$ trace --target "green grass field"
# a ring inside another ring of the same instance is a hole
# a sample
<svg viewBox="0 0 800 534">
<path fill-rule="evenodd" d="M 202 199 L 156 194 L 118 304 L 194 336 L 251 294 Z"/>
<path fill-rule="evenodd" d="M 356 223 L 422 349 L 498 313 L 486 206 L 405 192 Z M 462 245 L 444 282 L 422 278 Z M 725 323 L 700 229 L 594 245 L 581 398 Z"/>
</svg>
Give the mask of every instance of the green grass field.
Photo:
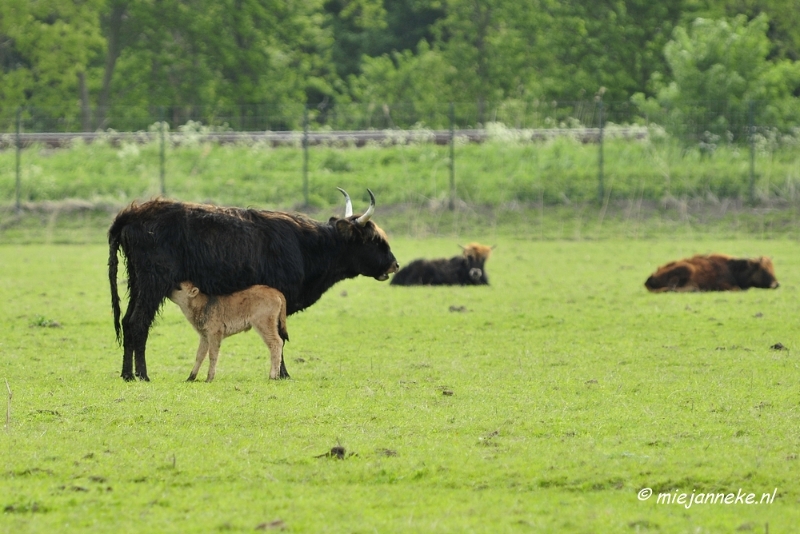
<svg viewBox="0 0 800 534">
<path fill-rule="evenodd" d="M 214 383 L 184 383 L 192 364 L 198 338 L 174 304 L 167 302 L 147 344 L 151 383 L 125 383 L 120 379 L 121 351 L 115 344 L 106 271 L 107 251 L 103 245 L 0 245 L 0 388 L 10 387 L 9 418 L 0 434 L 0 526 L 2 532 L 361 532 L 790 532 L 800 520 L 800 374 L 797 357 L 800 346 L 800 247 L 795 239 L 740 235 L 655 232 L 658 238 L 577 240 L 570 224 L 558 239 L 540 240 L 536 231 L 487 233 L 476 237 L 498 247 L 487 265 L 490 288 L 397 288 L 365 278 L 335 285 L 314 307 L 289 318 L 290 341 L 284 350 L 291 381 L 268 381 L 268 351 L 252 331 L 225 340 Z M 642 281 L 660 264 L 685 255 L 712 251 L 773 257 L 781 288 L 719 294 L 647 294 Z M 399 261 L 456 254 L 463 237 L 410 238 L 400 233 L 390 240 Z M 772 504 L 657 504 L 658 494 L 739 493 L 776 494 Z M 336 445 L 347 449 L 344 460 L 322 456 Z M 644 502 L 637 495 L 646 487 L 656 493 Z M 789 350 L 770 349 L 779 342 Z"/>
</svg>

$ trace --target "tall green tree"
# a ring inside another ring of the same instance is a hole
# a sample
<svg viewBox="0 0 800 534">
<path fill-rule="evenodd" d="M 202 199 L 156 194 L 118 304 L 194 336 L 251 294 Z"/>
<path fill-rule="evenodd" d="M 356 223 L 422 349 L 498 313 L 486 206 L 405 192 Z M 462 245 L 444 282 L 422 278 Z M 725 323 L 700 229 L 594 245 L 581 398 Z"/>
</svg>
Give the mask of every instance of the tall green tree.
<svg viewBox="0 0 800 534">
<path fill-rule="evenodd" d="M 281 106 L 304 103 L 308 94 L 334 94 L 336 80 L 327 57 L 331 39 L 322 26 L 321 3 L 312 1 L 260 0 L 158 0 L 154 2 L 131 0 L 134 8 L 131 12 L 139 31 L 120 53 L 111 90 L 117 113 L 153 111 L 155 106 L 169 106 L 171 119 L 178 122 L 186 118 L 187 109 L 201 107 L 207 115 L 215 109 L 224 114 L 256 105 Z"/>
<path fill-rule="evenodd" d="M 684 133 L 696 137 L 706 131 L 719 135 L 742 137 L 747 134 L 746 126 L 749 121 L 779 125 L 788 117 L 781 118 L 779 110 L 788 111 L 800 102 L 792 94 L 800 85 L 800 63 L 787 60 L 769 61 L 770 42 L 767 36 L 768 26 L 767 16 L 763 14 L 749 21 L 743 14 L 730 19 L 696 19 L 688 28 L 676 27 L 673 38 L 665 47 L 664 54 L 669 66 L 669 77 L 656 73 L 653 82 L 660 86 L 656 98 L 647 100 L 642 94 L 635 95 L 634 100 L 643 110 L 657 112 L 658 108 L 669 109 L 674 124 Z M 797 120 L 799 114 L 795 110 L 793 120 Z"/>
<path fill-rule="evenodd" d="M 6 115 L 10 110 L 22 105 L 48 109 L 50 114 L 75 116 L 76 103 L 86 100 L 96 73 L 91 71 L 93 62 L 101 54 L 105 43 L 100 29 L 99 16 L 104 0 L 87 0 L 83 2 L 64 2 L 57 0 L 5 0 L 0 5 L 0 46 L 2 57 L 0 75 L 1 107 Z"/>
<path fill-rule="evenodd" d="M 447 103 L 453 101 L 452 81 L 458 73 L 446 60 L 440 50 L 430 48 L 426 41 L 422 39 L 415 53 L 411 51 L 395 52 L 373 58 L 363 57 L 362 73 L 358 76 L 352 75 L 349 80 L 350 95 L 357 101 L 380 106 L 379 113 L 383 115 L 382 125 L 393 127 L 407 127 L 415 123 L 430 127 L 442 127 L 447 124 Z"/>
<path fill-rule="evenodd" d="M 547 18 L 545 40 L 540 50 L 553 58 L 542 74 L 544 89 L 549 98 L 580 99 L 592 97 L 601 87 L 605 88 L 605 100 L 625 101 L 636 91 L 651 95 L 655 92 L 648 84 L 653 73 L 664 69 L 665 61 L 662 52 L 680 18 L 684 0 L 666 0 L 655 2 L 651 0 L 542 0 L 539 6 Z"/>
<path fill-rule="evenodd" d="M 324 5 L 327 23 L 333 33 L 332 56 L 337 72 L 343 80 L 362 72 L 362 58 L 372 58 L 409 51 L 415 54 L 420 41 L 425 40 L 429 45 L 433 43 L 433 25 L 445 15 L 441 0 L 327 0 Z"/>
<path fill-rule="evenodd" d="M 696 18 L 709 18 L 714 19 L 735 17 L 739 15 L 745 15 L 749 21 L 763 14 L 769 18 L 767 33 L 770 43 L 769 59 L 787 59 L 793 61 L 800 61 L 800 9 L 796 0 L 692 0 L 691 9 L 686 9 L 683 16 L 684 22 L 688 24 Z"/>
<path fill-rule="evenodd" d="M 490 120 L 487 105 L 509 98 L 527 98 L 536 92 L 534 74 L 537 64 L 536 44 L 540 31 L 538 14 L 528 6 L 515 0 L 449 0 L 443 3 L 445 14 L 432 28 L 433 46 L 424 41 L 417 49 L 418 60 L 407 55 L 393 57 L 397 69 L 406 73 L 402 78 L 411 80 L 416 72 L 427 79 L 415 81 L 416 86 L 430 85 L 430 80 L 436 80 L 431 97 L 438 95 L 440 103 L 452 102 L 473 104 L 476 110 L 469 122 L 477 125 Z M 411 68 L 412 64 L 426 65 L 424 69 Z"/>
<path fill-rule="evenodd" d="M 478 108 L 476 120 L 480 123 L 485 121 L 485 108 L 488 101 L 503 99 L 503 90 L 500 84 L 501 80 L 493 74 L 501 59 L 497 45 L 505 25 L 503 14 L 504 0 L 449 0 L 447 15 L 441 22 L 439 28 L 440 36 L 444 42 L 442 46 L 448 61 L 458 71 L 458 75 L 451 80 L 458 101 L 475 101 Z"/>
</svg>

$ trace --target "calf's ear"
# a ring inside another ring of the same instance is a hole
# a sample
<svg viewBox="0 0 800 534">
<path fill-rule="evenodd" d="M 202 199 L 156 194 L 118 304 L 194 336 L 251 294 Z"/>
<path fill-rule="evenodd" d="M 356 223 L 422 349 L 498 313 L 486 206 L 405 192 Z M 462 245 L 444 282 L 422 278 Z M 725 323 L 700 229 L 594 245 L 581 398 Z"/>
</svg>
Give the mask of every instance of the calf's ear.
<svg viewBox="0 0 800 534">
<path fill-rule="evenodd" d="M 193 298 L 197 296 L 199 292 L 199 288 L 195 287 L 192 287 L 188 292 L 188 296 Z"/>
</svg>

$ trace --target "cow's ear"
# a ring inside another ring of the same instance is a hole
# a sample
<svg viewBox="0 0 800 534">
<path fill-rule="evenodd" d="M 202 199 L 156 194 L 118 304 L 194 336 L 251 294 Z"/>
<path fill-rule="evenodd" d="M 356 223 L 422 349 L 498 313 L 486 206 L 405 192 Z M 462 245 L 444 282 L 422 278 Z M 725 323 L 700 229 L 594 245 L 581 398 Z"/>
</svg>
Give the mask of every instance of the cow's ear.
<svg viewBox="0 0 800 534">
<path fill-rule="evenodd" d="M 192 287 L 192 288 L 188 290 L 188 296 L 192 298 L 196 297 L 197 296 L 199 292 L 199 288 L 197 287 Z"/>
<path fill-rule="evenodd" d="M 343 237 L 347 239 L 352 238 L 354 233 L 354 227 L 353 223 L 345 219 L 337 219 L 334 225 L 338 233 Z"/>
</svg>

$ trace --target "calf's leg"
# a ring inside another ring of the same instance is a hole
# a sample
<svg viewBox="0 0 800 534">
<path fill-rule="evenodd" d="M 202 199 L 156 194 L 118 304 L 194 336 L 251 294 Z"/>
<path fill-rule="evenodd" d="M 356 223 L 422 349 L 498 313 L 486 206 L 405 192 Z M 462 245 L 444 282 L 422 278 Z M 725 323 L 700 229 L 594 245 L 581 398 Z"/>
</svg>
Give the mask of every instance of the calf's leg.
<svg viewBox="0 0 800 534">
<path fill-rule="evenodd" d="M 209 345 L 207 340 L 205 336 L 201 335 L 199 345 L 197 350 L 195 363 L 193 368 L 187 380 L 188 381 L 194 381 L 204 360 L 209 349 Z"/>
<path fill-rule="evenodd" d="M 206 382 L 211 382 L 215 376 L 217 360 L 218 360 L 222 336 L 221 332 L 218 334 L 208 334 L 209 356 L 209 366 L 207 378 Z"/>
</svg>

